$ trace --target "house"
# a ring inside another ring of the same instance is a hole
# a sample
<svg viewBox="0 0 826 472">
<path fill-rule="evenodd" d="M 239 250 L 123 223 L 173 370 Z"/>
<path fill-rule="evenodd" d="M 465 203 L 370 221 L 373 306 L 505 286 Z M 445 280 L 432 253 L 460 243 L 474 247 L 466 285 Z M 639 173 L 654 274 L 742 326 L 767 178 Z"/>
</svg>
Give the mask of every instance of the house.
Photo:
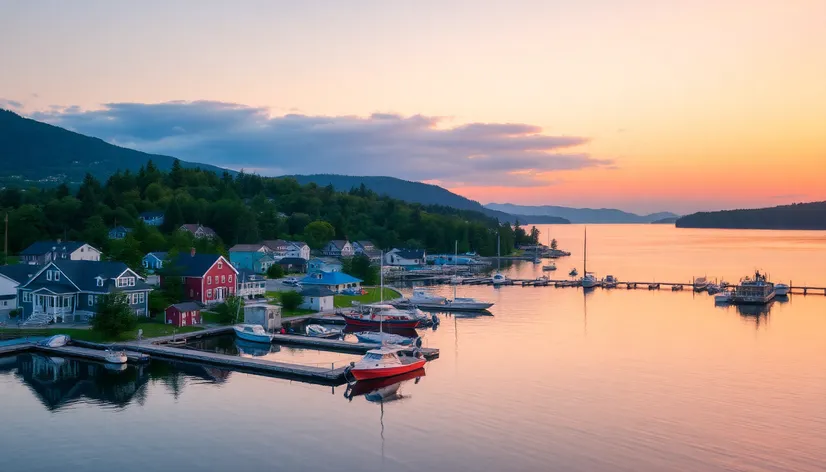
<svg viewBox="0 0 826 472">
<path fill-rule="evenodd" d="M 123 226 L 118 226 L 111 229 L 108 234 L 109 239 L 113 239 L 117 240 L 124 239 L 128 233 L 132 231 L 132 228 L 127 228 Z"/>
<path fill-rule="evenodd" d="M 236 278 L 237 282 L 237 287 L 236 292 L 237 296 L 247 298 L 263 297 L 266 292 L 266 282 L 263 276 L 246 270 L 239 270 L 238 274 Z"/>
<path fill-rule="evenodd" d="M 305 298 L 299 308 L 313 310 L 319 312 L 323 311 L 334 310 L 334 292 L 324 287 L 318 286 L 309 286 L 299 293 Z"/>
<path fill-rule="evenodd" d="M 342 272 L 314 272 L 301 279 L 301 284 L 306 287 L 313 286 L 324 287 L 334 292 L 338 292 L 348 288 L 355 288 L 357 289 L 361 287 L 362 280 L 351 276 Z"/>
<path fill-rule="evenodd" d="M 261 325 L 266 331 L 274 331 L 281 328 L 281 307 L 277 305 L 266 304 L 262 303 L 248 304 L 244 306 L 244 323 Z"/>
<path fill-rule="evenodd" d="M 193 235 L 197 239 L 204 238 L 209 239 L 213 239 L 217 238 L 217 233 L 212 229 L 208 227 L 203 226 L 199 224 L 184 224 L 179 229 L 183 231 L 188 232 Z"/>
<path fill-rule="evenodd" d="M 370 258 L 371 262 L 379 263 L 381 259 L 382 253 L 371 241 L 361 240 L 363 241 L 356 241 L 352 243 L 355 255 L 364 255 Z"/>
<path fill-rule="evenodd" d="M 332 240 L 326 244 L 322 250 L 323 255 L 334 257 L 352 257 L 354 254 L 354 250 L 352 245 L 349 241 L 343 240 Z"/>
<path fill-rule="evenodd" d="M 308 261 L 300 257 L 285 257 L 277 261 L 277 264 L 279 264 L 285 272 L 307 272 Z"/>
<path fill-rule="evenodd" d="M 220 303 L 230 296 L 235 295 L 237 289 L 236 280 L 238 272 L 227 259 L 220 255 L 212 254 L 197 254 L 194 248 L 188 253 L 183 253 L 164 268 L 161 278 L 161 287 L 165 286 L 170 277 L 181 277 L 184 287 L 184 295 L 187 299 L 206 305 Z"/>
<path fill-rule="evenodd" d="M 310 248 L 305 242 L 299 241 L 275 240 L 264 240 L 261 244 L 265 245 L 272 253 L 276 261 L 285 257 L 299 257 L 309 261 L 310 257 Z"/>
<path fill-rule="evenodd" d="M 95 315 L 100 296 L 114 292 L 121 292 L 127 295 L 130 307 L 138 316 L 148 316 L 148 295 L 152 289 L 138 274 L 121 262 L 112 262 L 64 260 L 56 260 L 45 265 L 25 283 L 18 287 L 18 304 L 23 310 L 23 319 L 28 323 L 33 324 L 57 322 L 84 321 Z"/>
<path fill-rule="evenodd" d="M 167 252 L 151 252 L 146 254 L 142 260 L 143 267 L 147 269 L 149 273 L 154 273 L 154 272 L 163 268 L 163 264 L 167 257 Z"/>
<path fill-rule="evenodd" d="M 157 211 L 147 211 L 149 212 L 144 212 L 139 215 L 139 219 L 147 225 L 152 226 L 161 226 L 164 221 L 164 213 Z"/>
<path fill-rule="evenodd" d="M 99 261 L 101 256 L 101 251 L 83 242 L 67 241 L 55 240 L 57 241 L 43 241 L 35 242 L 20 253 L 20 261 L 27 264 L 42 265 L 55 260 L 78 260 Z"/>
<path fill-rule="evenodd" d="M 264 273 L 276 260 L 272 252 L 265 244 L 261 243 L 257 244 L 238 244 L 229 249 L 230 261 L 235 268 L 241 270 L 247 270 L 259 273 Z"/>
<path fill-rule="evenodd" d="M 10 265 L 0 266 L 0 313 L 8 312 L 17 308 L 17 290 L 20 285 L 25 283 L 40 270 L 41 266 L 22 264 L 14 264 Z"/>
<path fill-rule="evenodd" d="M 308 273 L 319 272 L 338 272 L 342 270 L 342 264 L 340 260 L 331 258 L 314 258 L 308 262 L 307 267 Z"/>
<path fill-rule="evenodd" d="M 165 313 L 165 324 L 172 325 L 179 327 L 201 324 L 202 320 L 200 311 L 201 309 L 200 305 L 194 302 L 181 302 L 183 303 L 173 304 L 166 308 Z"/>
<path fill-rule="evenodd" d="M 385 254 L 385 264 L 393 266 L 417 266 L 426 264 L 426 251 L 421 249 L 394 249 Z"/>
</svg>

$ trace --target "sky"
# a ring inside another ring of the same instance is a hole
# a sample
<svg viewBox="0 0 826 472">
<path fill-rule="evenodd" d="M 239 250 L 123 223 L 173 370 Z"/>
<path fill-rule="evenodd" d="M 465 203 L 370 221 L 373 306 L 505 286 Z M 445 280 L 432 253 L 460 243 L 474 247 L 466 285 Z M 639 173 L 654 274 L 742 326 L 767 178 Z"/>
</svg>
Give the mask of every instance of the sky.
<svg viewBox="0 0 826 472">
<path fill-rule="evenodd" d="M 481 202 L 616 208 L 643 213 L 753 207 L 826 199 L 826 0 L 720 0 L 715 2 L 638 0 L 518 1 L 279 1 L 38 1 L 0 0 L 0 107 L 123 146 L 268 175 L 330 173 L 391 176 L 434 183 Z"/>
</svg>

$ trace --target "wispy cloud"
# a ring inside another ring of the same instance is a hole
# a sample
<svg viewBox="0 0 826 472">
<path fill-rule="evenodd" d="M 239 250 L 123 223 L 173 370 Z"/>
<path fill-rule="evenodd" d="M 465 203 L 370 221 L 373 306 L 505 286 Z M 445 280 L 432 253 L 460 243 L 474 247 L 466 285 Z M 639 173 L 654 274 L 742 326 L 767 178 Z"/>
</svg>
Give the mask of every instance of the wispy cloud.
<svg viewBox="0 0 826 472">
<path fill-rule="evenodd" d="M 13 100 L 8 99 L 0 98 L 0 108 L 5 108 L 11 110 L 21 110 L 23 107 L 23 103 Z"/>
<path fill-rule="evenodd" d="M 213 101 L 177 102 L 154 104 L 130 103 L 110 103 L 97 110 L 82 110 L 76 107 L 54 108 L 32 114 L 34 118 L 97 137 L 119 145 L 237 169 L 253 169 L 265 175 L 301 173 L 338 173 L 356 175 L 387 175 L 416 180 L 438 180 L 447 184 L 485 185 L 490 184 L 522 186 L 544 185 L 552 179 L 547 175 L 556 171 L 613 166 L 612 160 L 597 159 L 584 152 L 569 151 L 590 141 L 586 137 L 546 135 L 538 126 L 516 123 L 474 123 L 446 128 L 444 118 L 419 115 L 407 116 L 379 112 L 368 117 L 348 116 L 318 116 L 298 114 L 272 116 L 268 108 Z"/>
</svg>

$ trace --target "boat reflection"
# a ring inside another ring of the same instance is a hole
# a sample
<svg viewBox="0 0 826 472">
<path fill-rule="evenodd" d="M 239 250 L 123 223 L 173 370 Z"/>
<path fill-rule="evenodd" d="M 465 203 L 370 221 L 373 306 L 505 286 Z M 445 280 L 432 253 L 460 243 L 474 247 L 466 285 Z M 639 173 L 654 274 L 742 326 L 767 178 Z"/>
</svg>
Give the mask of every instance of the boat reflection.
<svg viewBox="0 0 826 472">
<path fill-rule="evenodd" d="M 364 396 L 366 400 L 375 403 L 382 403 L 395 401 L 407 398 L 400 391 L 400 387 L 406 382 L 415 379 L 414 383 L 417 383 L 426 375 L 424 367 L 417 370 L 400 375 L 388 378 L 360 381 L 349 385 L 345 391 L 344 395 L 349 401 L 358 396 Z"/>
<path fill-rule="evenodd" d="M 755 325 L 755 328 L 759 328 L 763 324 L 767 323 L 771 308 L 774 302 L 771 302 L 765 305 L 737 305 L 736 309 L 738 313 L 744 320 L 753 321 Z"/>
<path fill-rule="evenodd" d="M 280 345 L 276 344 L 269 344 L 247 341 L 236 337 L 235 341 L 235 345 L 239 356 L 248 358 L 265 356 L 271 353 L 278 352 L 280 351 Z"/>
</svg>

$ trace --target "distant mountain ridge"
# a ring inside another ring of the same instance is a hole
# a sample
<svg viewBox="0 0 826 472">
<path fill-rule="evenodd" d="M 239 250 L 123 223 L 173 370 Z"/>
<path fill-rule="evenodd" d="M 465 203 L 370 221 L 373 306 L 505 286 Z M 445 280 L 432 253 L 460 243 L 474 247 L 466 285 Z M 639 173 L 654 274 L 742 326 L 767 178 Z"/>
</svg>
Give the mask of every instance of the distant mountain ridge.
<svg viewBox="0 0 826 472">
<path fill-rule="evenodd" d="M 821 202 L 803 203 L 766 208 L 729 210 L 721 211 L 696 213 L 679 218 L 675 225 L 680 228 L 705 228 L 740 229 L 817 230 L 826 230 L 826 201 Z"/>
<path fill-rule="evenodd" d="M 542 224 L 569 224 L 568 219 L 547 215 L 537 218 L 486 208 L 478 202 L 461 196 L 435 185 L 382 176 L 352 176 L 336 174 L 313 174 L 309 175 L 289 175 L 301 184 L 314 183 L 320 186 L 332 185 L 337 191 L 347 191 L 362 184 L 367 188 L 379 194 L 406 201 L 426 205 L 441 205 L 458 209 L 477 211 L 491 217 L 497 218 L 502 221 L 526 223 L 528 219 L 533 219 L 529 223 Z"/>
<path fill-rule="evenodd" d="M 675 218 L 680 215 L 669 212 L 662 212 L 645 215 L 640 215 L 615 209 L 604 209 L 576 208 L 546 205 L 538 206 L 517 205 L 508 203 L 490 203 L 484 206 L 489 209 L 515 214 L 525 215 L 526 217 L 551 216 L 564 218 L 573 223 L 607 224 L 640 223 L 650 223 L 668 218 Z M 527 219 L 526 223 L 534 222 Z"/>
<path fill-rule="evenodd" d="M 0 183 L 27 182 L 43 183 L 52 182 L 80 182 L 87 172 L 99 179 L 104 180 L 119 170 L 137 170 L 151 160 L 159 169 L 168 170 L 176 158 L 170 156 L 150 154 L 109 144 L 100 139 L 83 135 L 52 125 L 23 117 L 13 112 L 0 109 L 0 154 L 3 158 L 3 164 L 0 168 Z M 198 167 L 220 174 L 226 170 L 212 165 L 181 161 L 182 167 Z"/>
</svg>

